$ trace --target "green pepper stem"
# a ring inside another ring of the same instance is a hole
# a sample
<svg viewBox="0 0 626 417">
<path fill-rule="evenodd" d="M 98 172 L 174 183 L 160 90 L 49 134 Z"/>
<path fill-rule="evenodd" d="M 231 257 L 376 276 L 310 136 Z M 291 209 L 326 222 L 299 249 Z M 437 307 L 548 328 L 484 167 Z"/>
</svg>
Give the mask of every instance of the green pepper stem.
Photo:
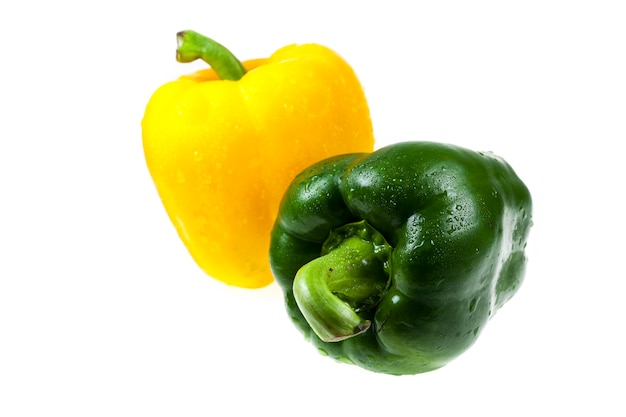
<svg viewBox="0 0 626 417">
<path fill-rule="evenodd" d="M 325 342 L 336 342 L 355 336 L 368 330 L 371 324 L 369 320 L 362 317 L 357 313 L 376 305 L 388 287 L 389 278 L 386 271 L 390 249 L 388 245 L 383 248 L 376 242 L 365 240 L 360 236 L 352 236 L 345 237 L 338 245 L 334 244 L 328 253 L 307 263 L 297 272 L 293 285 L 293 291 L 296 302 L 303 315 L 314 332 Z"/>
<path fill-rule="evenodd" d="M 186 63 L 201 59 L 212 67 L 220 79 L 238 81 L 246 72 L 243 65 L 227 48 L 213 40 L 198 33 L 190 30 L 177 32 L 177 39 L 178 45 L 176 58 L 178 62 Z"/>
</svg>

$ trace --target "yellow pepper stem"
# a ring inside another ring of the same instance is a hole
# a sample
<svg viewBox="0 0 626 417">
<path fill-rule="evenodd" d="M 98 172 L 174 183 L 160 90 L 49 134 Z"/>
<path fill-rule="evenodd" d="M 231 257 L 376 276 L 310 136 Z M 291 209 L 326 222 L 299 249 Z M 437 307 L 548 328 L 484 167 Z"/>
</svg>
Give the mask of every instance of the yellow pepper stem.
<svg viewBox="0 0 626 417">
<path fill-rule="evenodd" d="M 176 58 L 179 62 L 186 63 L 201 59 L 211 66 L 220 79 L 236 81 L 240 79 L 246 72 L 243 65 L 227 48 L 215 41 L 194 31 L 188 30 L 177 33 L 177 42 L 178 44 Z"/>
</svg>

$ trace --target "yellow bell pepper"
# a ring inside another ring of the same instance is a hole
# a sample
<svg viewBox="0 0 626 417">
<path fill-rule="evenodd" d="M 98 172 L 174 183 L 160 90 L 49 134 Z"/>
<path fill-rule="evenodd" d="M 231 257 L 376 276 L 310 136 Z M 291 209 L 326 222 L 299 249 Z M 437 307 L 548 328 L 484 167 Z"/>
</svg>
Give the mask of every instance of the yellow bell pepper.
<svg viewBox="0 0 626 417">
<path fill-rule="evenodd" d="M 177 60 L 186 63 L 201 58 L 212 66 L 163 85 L 153 94 L 146 108 L 142 124 L 143 147 L 148 168 L 169 217 L 194 260 L 209 275 L 230 285 L 248 288 L 261 288 L 273 281 L 268 259 L 270 233 L 283 193 L 295 175 L 311 164 L 332 155 L 354 152 L 371 152 L 374 146 L 373 131 L 368 107 L 362 87 L 350 66 L 332 50 L 317 44 L 291 45 L 278 50 L 269 58 L 240 62 L 223 46 L 192 31 L 178 33 Z"/>
</svg>

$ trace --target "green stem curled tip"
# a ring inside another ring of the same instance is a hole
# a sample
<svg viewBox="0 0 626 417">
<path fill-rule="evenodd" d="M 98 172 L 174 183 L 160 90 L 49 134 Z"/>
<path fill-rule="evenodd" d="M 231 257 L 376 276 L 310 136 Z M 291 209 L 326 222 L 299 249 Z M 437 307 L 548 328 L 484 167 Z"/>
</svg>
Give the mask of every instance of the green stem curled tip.
<svg viewBox="0 0 626 417">
<path fill-rule="evenodd" d="M 211 66 L 220 79 L 236 81 L 240 79 L 246 72 L 243 65 L 227 48 L 215 41 L 194 31 L 187 30 L 177 33 L 177 49 L 176 58 L 178 62 L 187 63 L 201 59 Z"/>
<path fill-rule="evenodd" d="M 361 310 L 370 308 L 378 302 L 386 290 L 389 280 L 386 264 L 392 249 L 377 232 L 364 222 L 348 225 L 334 234 L 334 240 L 329 238 L 330 249 L 326 254 L 307 263 L 297 272 L 293 284 L 293 293 L 298 306 L 311 328 L 320 339 L 326 342 L 336 342 L 350 338 L 367 331 L 372 323 L 360 315 Z"/>
</svg>

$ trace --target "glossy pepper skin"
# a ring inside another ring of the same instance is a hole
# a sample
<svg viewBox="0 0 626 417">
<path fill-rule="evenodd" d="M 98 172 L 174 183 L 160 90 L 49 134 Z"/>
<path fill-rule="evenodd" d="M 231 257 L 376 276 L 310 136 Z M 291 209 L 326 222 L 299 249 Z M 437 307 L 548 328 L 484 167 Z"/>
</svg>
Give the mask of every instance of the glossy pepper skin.
<svg viewBox="0 0 626 417">
<path fill-rule="evenodd" d="M 306 169 L 295 178 L 285 195 L 272 234 L 270 255 L 273 272 L 285 295 L 286 307 L 294 323 L 321 352 L 337 360 L 355 364 L 371 371 L 397 375 L 422 373 L 442 367 L 472 345 L 488 321 L 518 289 L 524 276 L 526 260 L 524 251 L 531 222 L 532 201 L 528 189 L 504 160 L 491 154 L 476 152 L 452 145 L 426 142 L 405 142 L 388 146 L 371 153 L 351 154 L 329 158 Z"/>
<path fill-rule="evenodd" d="M 187 62 L 201 57 L 212 64 L 210 68 L 182 77 L 159 88 L 149 100 L 142 123 L 145 157 L 150 172 L 167 213 L 191 255 L 206 273 L 230 285 L 248 288 L 259 288 L 273 282 L 268 259 L 270 233 L 282 195 L 293 177 L 308 165 L 332 155 L 372 151 L 374 142 L 369 110 L 363 90 L 352 68 L 336 52 L 317 44 L 293 45 L 281 48 L 268 58 L 239 62 L 220 45 L 194 32 L 188 31 L 179 33 L 178 61 Z"/>
</svg>

